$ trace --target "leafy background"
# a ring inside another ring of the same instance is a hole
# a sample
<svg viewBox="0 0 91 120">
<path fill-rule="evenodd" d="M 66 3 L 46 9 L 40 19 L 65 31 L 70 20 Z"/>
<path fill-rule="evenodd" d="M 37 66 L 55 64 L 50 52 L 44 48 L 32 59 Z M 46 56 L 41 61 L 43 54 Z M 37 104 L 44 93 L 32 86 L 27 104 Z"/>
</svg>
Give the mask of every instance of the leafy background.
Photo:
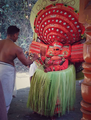
<svg viewBox="0 0 91 120">
<path fill-rule="evenodd" d="M 33 7 L 37 0 L 0 0 L 0 39 L 5 39 L 7 35 L 6 33 L 7 29 L 10 25 L 15 25 L 20 28 L 20 32 L 19 37 L 16 43 L 18 45 L 22 48 L 24 52 L 27 51 L 28 51 L 29 45 L 30 45 L 33 38 L 33 33 L 30 23 L 30 19 L 29 21 L 30 17 L 31 11 Z M 17 59 L 15 59 L 15 61 L 16 71 L 21 72 L 28 71 L 28 68 L 26 66 L 22 65 L 22 63 Z"/>
</svg>

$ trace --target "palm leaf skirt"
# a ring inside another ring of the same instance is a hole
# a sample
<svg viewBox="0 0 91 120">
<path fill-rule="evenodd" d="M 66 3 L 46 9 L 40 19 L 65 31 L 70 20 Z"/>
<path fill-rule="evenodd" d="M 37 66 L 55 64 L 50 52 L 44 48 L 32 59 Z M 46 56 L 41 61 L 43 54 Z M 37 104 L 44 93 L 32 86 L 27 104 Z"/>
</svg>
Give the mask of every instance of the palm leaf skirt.
<svg viewBox="0 0 91 120">
<path fill-rule="evenodd" d="M 39 114 L 47 116 L 52 116 L 57 113 L 64 115 L 66 111 L 68 111 L 74 107 L 76 92 L 76 88 L 75 84 L 76 80 L 76 76 L 75 67 L 73 65 L 69 65 L 69 66 L 66 70 L 58 71 L 49 72 L 45 73 L 43 70 L 39 69 L 38 68 L 32 78 L 31 83 L 28 99 L 27 103 L 27 107 L 31 109 Z"/>
</svg>

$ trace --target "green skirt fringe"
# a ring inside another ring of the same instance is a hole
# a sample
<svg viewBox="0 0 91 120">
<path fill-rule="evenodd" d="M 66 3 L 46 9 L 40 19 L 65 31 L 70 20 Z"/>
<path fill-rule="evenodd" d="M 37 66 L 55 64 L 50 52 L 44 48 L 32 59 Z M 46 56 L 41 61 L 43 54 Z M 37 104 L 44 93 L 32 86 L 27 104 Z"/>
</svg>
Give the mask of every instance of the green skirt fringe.
<svg viewBox="0 0 91 120">
<path fill-rule="evenodd" d="M 50 72 L 45 73 L 43 70 L 37 69 L 35 73 L 32 78 L 31 83 L 29 94 L 27 105 L 27 107 L 32 109 L 34 111 L 42 115 L 48 116 L 52 116 L 56 113 L 54 113 L 56 106 L 57 98 L 58 98 L 60 102 L 59 109 L 59 114 L 64 115 L 67 110 L 69 110 L 68 111 L 74 107 L 76 92 L 76 88 L 75 84 L 76 80 L 76 76 L 75 67 L 73 65 L 69 65 L 68 69 L 60 71 L 56 71 Z"/>
</svg>

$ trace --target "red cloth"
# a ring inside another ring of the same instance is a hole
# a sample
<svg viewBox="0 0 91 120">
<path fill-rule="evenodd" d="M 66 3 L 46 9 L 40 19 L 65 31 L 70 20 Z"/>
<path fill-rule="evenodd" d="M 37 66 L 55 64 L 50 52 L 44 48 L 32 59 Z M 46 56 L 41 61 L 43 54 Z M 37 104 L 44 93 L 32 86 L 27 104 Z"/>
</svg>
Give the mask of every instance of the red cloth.
<svg viewBox="0 0 91 120">
<path fill-rule="evenodd" d="M 52 65 L 46 68 L 45 71 L 45 72 L 56 71 L 64 70 L 68 68 L 68 59 L 65 59 L 65 62 L 61 65 Z"/>
<path fill-rule="evenodd" d="M 66 59 L 64 63 L 60 66 L 60 70 L 63 70 L 68 68 L 68 59 Z"/>
<path fill-rule="evenodd" d="M 71 54 L 70 61 L 74 63 L 79 62 L 83 62 L 84 61 L 83 56 L 83 44 L 78 44 L 80 45 L 72 45 Z"/>
</svg>

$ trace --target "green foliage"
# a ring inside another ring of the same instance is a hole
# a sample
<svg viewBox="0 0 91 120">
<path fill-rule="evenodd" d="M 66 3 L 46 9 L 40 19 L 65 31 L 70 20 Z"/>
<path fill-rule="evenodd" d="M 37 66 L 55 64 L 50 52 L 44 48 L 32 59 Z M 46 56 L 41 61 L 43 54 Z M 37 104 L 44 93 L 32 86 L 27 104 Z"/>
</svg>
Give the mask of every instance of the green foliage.
<svg viewBox="0 0 91 120">
<path fill-rule="evenodd" d="M 31 10 L 34 5 L 35 4 L 37 0 L 1 0 L 0 3 L 0 29 L 1 37 L 2 39 L 6 38 L 6 34 L 7 28 L 11 25 L 15 25 L 20 28 L 20 33 L 19 38 L 16 44 L 17 44 L 21 47 L 22 47 L 24 51 L 28 49 L 30 42 L 31 44 L 33 34 L 32 31 L 32 29 L 30 23 L 30 16 Z M 31 3 L 32 7 L 30 6 L 29 6 Z"/>
</svg>

